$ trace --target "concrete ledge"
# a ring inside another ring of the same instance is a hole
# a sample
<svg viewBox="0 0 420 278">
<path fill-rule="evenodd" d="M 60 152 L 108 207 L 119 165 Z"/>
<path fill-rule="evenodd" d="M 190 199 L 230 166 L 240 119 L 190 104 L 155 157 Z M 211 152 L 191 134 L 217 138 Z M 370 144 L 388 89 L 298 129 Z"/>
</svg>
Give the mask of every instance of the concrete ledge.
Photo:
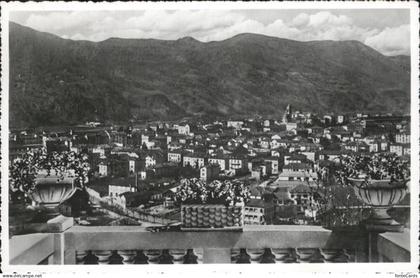
<svg viewBox="0 0 420 278">
<path fill-rule="evenodd" d="M 411 258 L 410 245 L 410 229 L 405 229 L 403 233 L 386 233 L 378 235 L 377 249 L 378 247 L 378 254 L 384 259 L 388 261 L 397 262 L 410 262 Z"/>
<path fill-rule="evenodd" d="M 59 215 L 49 220 L 45 223 L 26 223 L 15 227 L 14 232 L 13 230 L 13 235 L 36 233 L 59 233 L 64 231 L 68 229 L 74 225 L 74 219 L 70 217 L 66 217 L 62 215 Z"/>
<path fill-rule="evenodd" d="M 47 221 L 47 232 L 54 233 L 59 233 L 64 231 L 68 229 L 74 225 L 74 219 L 71 217 L 66 217 L 62 215 L 60 215 L 56 217 Z"/>
<path fill-rule="evenodd" d="M 54 253 L 54 238 L 53 234 L 30 234 L 28 235 L 21 235 L 12 237 L 9 241 L 10 257 L 10 264 L 34 265 L 39 263 Z"/>
<path fill-rule="evenodd" d="M 58 217 L 47 223 L 50 227 L 63 232 L 47 234 L 43 233 L 15 236 L 10 239 L 11 264 L 36 264 L 48 258 L 51 264 L 75 264 L 76 251 L 97 250 L 139 250 L 186 249 L 203 249 L 205 263 L 220 262 L 222 257 L 224 262 L 230 262 L 230 253 L 232 249 L 244 248 L 248 249 L 277 248 L 317 248 L 337 250 L 346 249 L 355 251 L 355 262 L 365 262 L 369 261 L 365 253 L 367 238 L 362 235 L 356 236 L 344 233 L 334 233 L 319 226 L 275 225 L 266 225 L 244 226 L 243 232 L 223 231 L 193 232 L 168 231 L 160 232 L 150 232 L 143 227 L 135 226 L 98 226 L 94 227 L 78 226 L 72 226 L 74 220 L 63 216 Z M 410 262 L 410 231 L 406 229 L 405 233 L 387 233 L 377 236 L 377 249 L 380 261 Z"/>
<path fill-rule="evenodd" d="M 265 225 L 263 226 L 245 226 L 243 232 L 222 231 L 200 232 L 158 232 L 154 233 L 147 231 L 143 227 L 125 226 L 87 227 L 79 226 L 75 226 L 64 232 L 65 241 L 73 244 L 75 250 L 122 250 L 145 249 L 157 249 L 222 248 L 311 248 L 328 247 L 333 248 L 335 243 L 330 241 L 331 231 L 322 228 L 318 226 L 286 226 Z"/>
</svg>

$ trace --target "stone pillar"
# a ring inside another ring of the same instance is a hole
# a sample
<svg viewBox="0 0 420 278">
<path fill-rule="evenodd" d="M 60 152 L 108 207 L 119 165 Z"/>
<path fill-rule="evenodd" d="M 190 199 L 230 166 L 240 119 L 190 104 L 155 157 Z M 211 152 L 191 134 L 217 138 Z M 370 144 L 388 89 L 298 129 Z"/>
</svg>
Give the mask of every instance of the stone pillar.
<svg viewBox="0 0 420 278">
<path fill-rule="evenodd" d="M 49 259 L 49 264 L 61 265 L 65 263 L 65 252 L 66 246 L 65 242 L 64 231 L 70 228 L 74 225 L 74 219 L 70 217 L 66 217 L 62 215 L 59 215 L 47 221 L 46 228 L 46 232 L 50 233 L 54 233 L 53 243 L 54 245 L 54 252 Z"/>
</svg>

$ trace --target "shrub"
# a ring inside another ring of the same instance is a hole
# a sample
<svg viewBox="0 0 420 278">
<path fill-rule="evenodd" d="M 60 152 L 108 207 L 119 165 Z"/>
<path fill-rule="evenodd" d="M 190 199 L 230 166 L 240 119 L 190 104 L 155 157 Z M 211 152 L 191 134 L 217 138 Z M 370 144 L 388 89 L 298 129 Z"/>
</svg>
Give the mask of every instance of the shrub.
<svg viewBox="0 0 420 278">
<path fill-rule="evenodd" d="M 335 174 L 341 184 L 348 184 L 348 178 L 363 179 L 370 179 L 377 180 L 388 179 L 392 181 L 403 180 L 409 179 L 410 175 L 410 168 L 409 161 L 405 161 L 403 160 L 395 154 L 391 153 L 380 153 L 372 155 L 364 154 L 359 154 L 341 157 L 339 166 L 335 172 Z"/>
<path fill-rule="evenodd" d="M 247 187 L 246 188 L 242 182 L 222 181 L 215 180 L 208 184 L 198 179 L 183 179 L 180 186 L 175 193 L 175 199 L 177 203 L 186 204 L 223 204 L 227 206 L 231 206 L 240 203 L 247 203 L 250 197 L 250 193 Z"/>
<path fill-rule="evenodd" d="M 41 149 L 39 150 L 26 152 L 23 156 L 15 159 L 10 166 L 10 189 L 14 192 L 18 191 L 26 194 L 32 192 L 35 187 L 35 177 L 42 171 L 46 171 L 47 175 L 53 173 L 57 174 L 60 178 L 64 178 L 64 176 L 72 171 L 76 179 L 74 184 L 82 189 L 88 180 L 88 175 L 90 168 L 87 155 L 85 154 L 79 154 L 72 151 L 56 152 L 47 153 L 45 149 Z"/>
</svg>

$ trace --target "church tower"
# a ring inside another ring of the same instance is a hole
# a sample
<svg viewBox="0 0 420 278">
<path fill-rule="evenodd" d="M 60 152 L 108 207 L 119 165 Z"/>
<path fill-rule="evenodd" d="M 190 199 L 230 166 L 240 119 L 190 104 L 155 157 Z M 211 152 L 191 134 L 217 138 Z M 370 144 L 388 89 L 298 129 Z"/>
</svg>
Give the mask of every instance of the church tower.
<svg viewBox="0 0 420 278">
<path fill-rule="evenodd" d="M 291 120 L 292 114 L 292 109 L 290 103 L 287 107 L 282 119 L 282 123 L 287 123 Z"/>
</svg>

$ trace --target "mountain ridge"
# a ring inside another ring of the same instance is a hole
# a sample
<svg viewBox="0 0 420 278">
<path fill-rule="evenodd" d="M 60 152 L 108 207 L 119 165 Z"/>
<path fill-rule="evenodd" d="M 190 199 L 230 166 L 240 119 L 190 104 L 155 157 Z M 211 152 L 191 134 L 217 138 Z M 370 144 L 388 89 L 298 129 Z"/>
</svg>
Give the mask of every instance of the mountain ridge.
<svg viewBox="0 0 420 278">
<path fill-rule="evenodd" d="M 94 120 L 113 121 L 172 119 L 195 115 L 267 115 L 278 118 L 288 103 L 299 109 L 315 112 L 381 111 L 394 112 L 409 112 L 410 92 L 409 57 L 386 56 L 357 41 L 320 41 L 302 42 L 249 33 L 238 35 L 224 41 L 201 42 L 193 38 L 182 38 L 177 40 L 131 39 L 114 38 L 98 42 L 71 40 L 16 24 L 10 23 L 10 126 L 29 126 L 71 124 Z"/>
</svg>

